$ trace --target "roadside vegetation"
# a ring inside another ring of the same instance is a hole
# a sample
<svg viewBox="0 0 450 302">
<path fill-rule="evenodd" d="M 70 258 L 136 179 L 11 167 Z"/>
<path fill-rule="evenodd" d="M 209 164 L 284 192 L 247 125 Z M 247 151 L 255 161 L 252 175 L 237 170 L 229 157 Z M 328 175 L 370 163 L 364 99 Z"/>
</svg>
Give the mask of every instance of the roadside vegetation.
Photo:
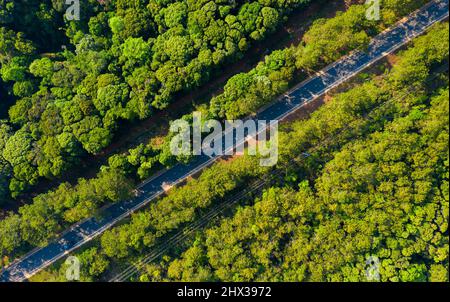
<svg viewBox="0 0 450 302">
<path fill-rule="evenodd" d="M 448 281 L 448 74 L 438 67 L 448 66 L 449 45 L 446 38 L 450 29 L 447 23 L 435 26 L 425 35 L 415 39 L 411 46 L 399 54 L 399 61 L 382 76 L 373 79 L 335 96 L 307 119 L 287 124 L 280 133 L 280 164 L 274 168 L 259 168 L 257 158 L 243 156 L 230 161 L 218 163 L 203 172 L 199 178 L 171 191 L 148 208 L 133 215 L 129 221 L 106 232 L 88 248 L 78 253 L 83 267 L 82 277 L 86 281 L 97 280 L 109 272 L 112 267 L 137 259 L 172 232 L 198 218 L 202 211 L 222 201 L 254 179 L 269 179 L 275 170 L 283 171 L 284 179 L 267 189 L 261 196 L 236 209 L 233 215 L 198 233 L 196 239 L 182 251 L 177 250 L 146 266 L 138 281 L 353 281 L 366 280 L 366 261 L 372 256 L 380 260 L 381 281 Z M 36 276 L 36 280 L 64 280 L 65 266 L 60 263 Z"/>
<path fill-rule="evenodd" d="M 147 118 L 157 110 L 165 109 L 177 94 L 191 90 L 206 82 L 214 69 L 238 59 L 251 46 L 252 42 L 261 40 L 278 27 L 292 10 L 306 4 L 310 0 L 278 1 L 199 1 L 193 0 L 171 1 L 135 1 L 119 0 L 100 3 L 94 0 L 83 2 L 82 12 L 83 20 L 66 22 L 63 28 L 70 43 L 66 44 L 63 51 L 43 54 L 38 50 L 42 43 L 31 39 L 42 36 L 32 31 L 22 32 L 26 27 L 19 20 L 32 19 L 27 24 L 33 28 L 35 23 L 48 29 L 49 34 L 56 31 L 54 21 L 65 12 L 64 1 L 31 1 L 38 14 L 34 17 L 34 10 L 24 11 L 23 5 L 7 0 L 2 2 L 1 35 L 0 56 L 2 85 L 17 99 L 9 109 L 7 121 L 2 122 L 2 128 L 8 128 L 7 137 L 3 137 L 2 168 L 7 171 L 2 177 L 8 183 L 10 194 L 14 197 L 37 184 L 40 178 L 51 178 L 59 177 L 77 163 L 78 158 L 88 153 L 96 154 L 108 146 L 121 122 Z M 67 43 L 62 38 L 56 42 Z"/>
<path fill-rule="evenodd" d="M 39 44 L 26 38 L 33 35 L 17 31 L 23 27 L 15 21 L 24 8 L 8 4 L 7 17 L 3 17 L 1 56 L 2 84 L 16 100 L 8 112 L 8 119 L 0 123 L 3 149 L 0 165 L 0 181 L 3 185 L 0 200 L 18 196 L 37 185 L 41 179 L 59 178 L 88 154 L 97 154 L 109 145 L 122 122 L 147 118 L 157 110 L 164 109 L 179 93 L 188 91 L 206 82 L 214 70 L 241 57 L 252 41 L 259 41 L 275 30 L 292 10 L 306 5 L 310 1 L 300 0 L 292 2 L 243 1 L 232 5 L 203 1 L 180 1 L 164 4 L 142 1 L 130 3 L 126 1 L 111 1 L 106 8 L 94 0 L 83 8 L 83 21 L 66 23 L 65 30 L 70 42 L 63 52 L 41 54 Z M 399 1 L 386 1 L 382 11 L 383 23 L 370 22 L 366 20 L 363 6 L 353 6 L 350 11 L 329 21 L 318 21 L 305 37 L 302 45 L 271 54 L 264 65 L 249 73 L 236 75 L 226 84 L 224 93 L 212 99 L 209 111 L 213 117 L 237 117 L 249 114 L 287 88 L 298 74 L 302 78 L 352 50 L 365 47 L 372 36 L 412 10 L 421 6 L 425 1 L 415 0 Z M 144 179 L 156 170 L 173 165 L 177 159 L 170 155 L 166 144 L 152 142 L 149 146 L 140 147 L 146 160 L 131 162 L 139 167 L 139 177 Z M 40 9 L 49 9 L 53 18 L 64 11 L 62 1 L 53 1 L 53 10 L 45 0 Z M 53 22 L 51 18 L 41 20 L 45 24 Z"/>
<path fill-rule="evenodd" d="M 304 40 L 300 45 L 272 53 L 253 70 L 248 73 L 237 75 L 229 80 L 222 94 L 211 100 L 211 105 L 204 109 L 207 117 L 240 117 L 265 104 L 293 84 L 295 79 L 306 77 L 313 66 L 319 68 L 356 48 L 363 49 L 367 45 L 369 38 L 390 25 L 401 16 L 422 5 L 425 1 L 388 1 L 381 14 L 392 17 L 384 19 L 386 23 L 377 23 L 366 21 L 364 14 L 364 6 L 355 4 L 347 11 L 333 18 L 320 20 L 314 23 L 305 35 Z M 135 179 L 145 179 L 163 167 L 169 167 L 178 162 L 185 162 L 190 159 L 183 157 L 177 158 L 170 154 L 169 145 L 171 137 L 169 134 L 161 143 L 142 144 L 126 153 L 112 156 L 108 162 L 108 166 L 102 168 L 97 177 L 87 180 L 81 179 L 78 184 L 73 186 L 63 183 L 59 188 L 34 198 L 32 203 L 21 207 L 17 214 L 10 214 L 0 222 L 0 233 L 4 234 L 0 243 L 1 254 L 9 259 L 28 251 L 32 247 L 45 245 L 71 224 L 94 215 L 97 209 L 108 202 L 122 200 L 129 194 Z M 0 146 L 3 151 L 0 159 L 2 190 L 6 195 L 8 190 L 6 184 L 23 183 L 16 178 L 14 172 L 35 174 L 37 167 L 31 167 L 30 163 L 38 163 L 33 150 L 51 150 L 36 143 L 32 130 L 39 135 L 43 114 L 32 121 L 25 122 L 20 129 L 8 123 L 1 123 L 0 128 Z M 68 129 L 58 113 L 46 121 L 50 129 Z M 50 152 L 51 166 L 61 162 L 58 154 Z M 53 102 L 48 101 L 42 109 L 54 108 L 59 113 L 60 108 Z M 76 106 L 78 93 L 71 101 L 63 102 L 65 106 Z M 31 111 L 19 109 L 19 102 L 9 109 L 24 113 Z M 341 38 L 326 36 L 333 35 L 333 31 L 342 32 Z M 65 135 L 64 132 L 54 136 L 54 142 Z M 112 78 L 111 74 L 101 74 L 99 78 Z M 324 43 L 327 39 L 336 39 L 335 43 Z M 108 86 L 103 92 L 117 91 Z M 231 98 L 230 93 L 235 89 L 236 98 Z M 91 54 L 102 53 L 98 50 L 90 50 Z M 78 144 L 68 143 L 67 147 L 74 147 Z M 115 41 L 115 34 L 111 32 L 111 39 Z M 118 79 L 117 85 L 125 85 Z M 185 119 L 190 120 L 191 116 L 186 114 Z M 84 117 L 84 122 L 92 117 Z M 336 49 L 340 49 L 339 53 L 335 55 Z M 84 60 L 81 62 L 92 62 L 92 60 Z"/>
</svg>

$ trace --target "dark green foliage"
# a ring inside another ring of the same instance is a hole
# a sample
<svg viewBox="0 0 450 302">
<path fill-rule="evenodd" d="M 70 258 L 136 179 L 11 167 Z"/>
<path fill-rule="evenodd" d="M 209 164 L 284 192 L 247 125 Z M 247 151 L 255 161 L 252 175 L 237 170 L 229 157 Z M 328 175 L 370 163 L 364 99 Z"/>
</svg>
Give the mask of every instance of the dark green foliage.
<svg viewBox="0 0 450 302">
<path fill-rule="evenodd" d="M 149 281 L 367 281 L 367 260 L 371 256 L 380 260 L 380 281 L 448 281 L 448 175 L 449 95 L 448 88 L 438 91 L 430 98 L 424 98 L 422 89 L 417 90 L 413 96 L 398 98 L 394 104 L 379 106 L 369 120 L 363 116 L 369 110 L 390 99 L 386 94 L 396 94 L 412 85 L 419 87 L 427 77 L 430 66 L 447 59 L 449 44 L 441 46 L 439 37 L 448 35 L 448 25 L 436 26 L 429 34 L 416 40 L 413 47 L 402 53 L 400 61 L 382 83 L 367 83 L 340 95 L 313 114 L 311 118 L 288 126 L 289 132 L 282 135 L 281 142 L 283 159 L 288 159 L 311 146 L 324 142 L 326 137 L 333 137 L 323 148 L 314 149 L 313 160 L 324 162 L 323 166 L 306 160 L 296 172 L 295 185 L 269 188 L 253 205 L 239 208 L 232 218 L 224 219 L 218 226 L 205 230 L 190 248 L 179 257 L 169 262 L 166 257 L 160 264 L 149 265 L 140 280 Z M 308 169 L 315 174 L 313 181 L 302 180 L 304 173 Z M 420 76 L 412 67 L 418 64 L 427 67 Z M 399 73 L 410 80 L 399 85 L 396 80 Z M 337 150 L 329 154 L 330 148 Z M 356 135 L 358 139 L 348 140 Z"/>
<path fill-rule="evenodd" d="M 306 120 L 287 125 L 280 138 L 280 169 L 286 170 L 285 186 L 269 188 L 253 205 L 239 208 L 233 217 L 221 221 L 219 225 L 200 233 L 198 240 L 179 257 L 172 260 L 166 256 L 161 263 L 148 265 L 141 281 L 366 281 L 366 260 L 371 256 L 380 258 L 381 281 L 444 281 L 448 279 L 448 201 L 448 88 L 429 93 L 425 85 L 432 66 L 444 62 L 448 56 L 448 46 L 437 47 L 442 43 L 437 37 L 448 34 L 448 23 L 435 27 L 429 34 L 415 40 L 414 46 L 400 54 L 400 62 L 381 80 L 373 80 L 338 95 Z M 158 238 L 179 227 L 185 222 L 194 221 L 197 211 L 210 206 L 212 202 L 228 196 L 239 183 L 248 183 L 249 179 L 263 177 L 268 170 L 257 170 L 257 161 L 249 157 L 241 157 L 229 163 L 220 163 L 205 171 L 199 178 L 172 192 L 146 210 L 133 215 L 131 221 L 106 232 L 99 242 L 100 252 L 113 259 L 129 258 L 152 246 Z M 426 65 L 425 73 L 417 79 L 408 76 L 409 63 Z M 311 147 L 315 147 L 310 157 L 296 167 L 289 161 Z M 399 85 L 393 80 L 399 72 L 412 79 Z M 411 96 L 405 94 L 412 86 L 416 88 Z"/>
<path fill-rule="evenodd" d="M 255 205 L 240 209 L 234 217 L 202 235 L 203 243 L 197 243 L 180 258 L 164 266 L 152 266 L 142 280 L 160 279 L 183 280 L 360 280 L 363 276 L 365 256 L 374 254 L 383 259 L 383 279 L 404 281 L 445 280 L 448 266 L 448 242 L 443 239 L 448 219 L 448 201 L 440 195 L 448 191 L 448 122 L 444 117 L 448 90 L 430 100 L 424 85 L 431 68 L 448 58 L 448 26 L 439 26 L 431 33 L 415 42 L 415 47 L 403 53 L 401 61 L 381 83 L 371 81 L 339 96 L 305 122 L 292 124 L 282 137 L 280 166 L 288 171 L 286 187 L 270 189 Z M 260 40 L 277 26 L 288 9 L 285 2 L 263 1 L 226 5 L 220 3 L 190 0 L 164 4 L 154 1 L 114 1 L 112 12 L 100 12 L 91 17 L 87 28 L 68 22 L 67 33 L 75 48 L 55 55 L 36 58 L 34 46 L 14 31 L 2 30 L 8 44 L 1 49 L 3 80 L 14 83 L 10 88 L 20 99 L 9 110 L 10 121 L 0 123 L 0 196 L 11 193 L 14 197 L 42 177 L 58 177 L 84 152 L 97 153 L 109 145 L 120 120 L 145 119 L 156 109 L 165 108 L 175 94 L 205 83 L 213 68 L 239 57 L 252 40 Z M 33 202 L 0 222 L 0 251 L 2 255 L 18 255 L 31 247 L 45 244 L 68 225 L 90 216 L 105 202 L 123 200 L 131 190 L 130 177 L 148 178 L 158 168 L 190 159 L 171 155 L 168 149 L 169 135 L 157 142 L 153 141 L 112 157 L 96 178 L 81 181 L 75 186 L 63 184 L 53 191 L 36 197 Z M 287 89 L 296 75 L 319 68 L 356 48 L 364 48 L 369 38 L 398 17 L 420 5 L 423 1 L 404 1 L 409 5 L 397 6 L 392 2 L 382 13 L 394 16 L 381 26 L 363 20 L 362 7 L 356 6 L 335 18 L 315 22 L 299 46 L 274 52 L 249 73 L 236 75 L 225 85 L 224 93 L 211 100 L 209 116 L 236 118 L 253 112 Z M 107 269 L 109 259 L 126 259 L 151 246 L 161 237 L 198 217 L 198 213 L 257 177 L 265 176 L 268 170 L 258 167 L 257 160 L 244 157 L 229 163 L 220 163 L 205 171 L 200 178 L 172 191 L 145 211 L 135 214 L 130 222 L 104 233 L 98 247 L 82 253 L 84 281 L 95 280 Z M 291 158 L 330 136 L 335 138 L 319 151 L 301 172 L 284 166 Z M 411 86 L 420 87 L 415 95 L 379 110 L 372 121 L 365 120 L 365 114 Z M 387 168 L 386 177 L 375 172 Z M 379 210 L 385 202 L 388 207 L 384 213 Z M 310 175 L 311 183 L 304 182 L 305 175 Z M 426 250 L 420 240 L 430 242 Z M 228 235 L 239 229 L 235 237 Z M 335 257 L 338 250 L 344 257 Z"/>
<path fill-rule="evenodd" d="M 10 123 L 31 139 L 28 162 L 9 162 L 13 167 L 13 173 L 9 187 L 14 197 L 35 184 L 40 177 L 57 178 L 80 157 L 88 153 L 97 154 L 110 144 L 115 131 L 121 120 L 147 119 L 155 110 L 166 108 L 176 94 L 197 87 L 206 82 L 214 69 L 224 64 L 238 59 L 253 41 L 261 40 L 276 29 L 285 15 L 295 8 L 310 1 L 303 0 L 275 3 L 264 1 L 243 1 L 237 2 L 180 0 L 176 1 L 114 1 L 102 4 L 94 0 L 82 1 L 82 20 L 61 22 L 67 7 L 63 1 L 53 1 L 30 1 L 30 7 L 37 15 L 25 14 L 26 18 L 21 21 L 16 17 L 25 12 L 23 5 L 5 4 L 0 20 L 4 20 L 5 27 L 1 28 L 2 41 L 0 47 L 1 74 L 3 81 L 7 82 L 10 92 L 18 98 L 9 111 Z M 56 40 L 48 40 L 51 45 L 65 40 L 59 37 L 59 27 L 64 28 L 71 44 L 64 42 L 65 47 L 63 51 L 38 55 L 33 44 L 24 38 L 32 39 L 41 51 L 41 42 L 34 30 L 42 30 L 40 38 L 45 39 L 46 35 L 51 35 Z M 71 140 L 71 145 L 77 145 L 69 151 L 61 143 L 61 137 Z M 162 159 L 162 163 L 169 163 L 169 159 Z M 26 29 L 31 24 L 39 25 Z M 51 164 L 55 157 L 57 164 Z M 142 176 L 148 173 L 142 170 Z"/>
</svg>

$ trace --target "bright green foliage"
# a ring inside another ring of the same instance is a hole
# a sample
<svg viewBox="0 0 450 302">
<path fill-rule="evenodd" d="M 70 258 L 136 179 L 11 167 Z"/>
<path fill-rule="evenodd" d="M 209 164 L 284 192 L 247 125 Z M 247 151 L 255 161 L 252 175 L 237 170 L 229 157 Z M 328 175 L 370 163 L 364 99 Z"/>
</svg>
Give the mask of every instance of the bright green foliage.
<svg viewBox="0 0 450 302">
<path fill-rule="evenodd" d="M 194 180 L 182 187 L 172 189 L 167 197 L 150 206 L 150 210 L 134 215 L 130 223 L 106 232 L 102 235 L 101 242 L 102 250 L 107 256 L 120 258 L 129 257 L 132 250 L 141 250 L 142 248 L 152 246 L 155 242 L 155 240 L 186 222 L 192 221 L 197 215 L 196 209 L 200 209 L 208 207 L 231 191 L 243 185 L 249 177 L 253 177 L 261 174 L 267 170 L 258 166 L 258 161 L 252 158 L 242 157 L 230 163 L 221 163 L 216 165 L 202 173 L 198 180 Z"/>
<path fill-rule="evenodd" d="M 196 280 L 196 276 L 191 276 L 192 267 L 201 272 L 210 271 L 209 278 L 227 281 L 307 281 L 366 281 L 366 258 L 372 255 L 379 258 L 381 281 L 424 281 L 428 279 L 428 271 L 433 263 L 433 271 L 448 269 L 448 238 L 445 234 L 448 229 L 448 196 L 441 193 L 448 190 L 448 89 L 432 99 L 430 109 L 423 112 L 423 117 L 417 119 L 415 113 L 395 120 L 382 131 L 375 133 L 368 138 L 353 142 L 343 147 L 323 169 L 322 173 L 311 188 L 306 182 L 297 190 L 272 188 L 255 205 L 239 210 L 233 218 L 223 221 L 220 226 L 207 231 L 203 254 L 198 255 L 196 265 L 191 263 L 189 268 L 177 271 L 198 247 L 193 247 L 186 252 L 181 260 L 174 261 L 168 269 L 168 277 L 178 280 Z"/>
<path fill-rule="evenodd" d="M 0 233 L 5 234 L 0 242 L 0 255 L 7 255 L 18 251 L 18 249 L 27 247 L 27 245 L 36 246 L 44 245 L 66 227 L 71 224 L 93 215 L 98 208 L 106 202 L 114 202 L 121 201 L 129 197 L 132 187 L 132 183 L 119 171 L 112 169 L 104 169 L 97 177 L 88 181 L 81 179 L 77 185 L 73 186 L 66 183 L 61 184 L 56 190 L 35 197 L 32 204 L 21 207 L 18 215 L 11 215 L 0 222 Z"/>
<path fill-rule="evenodd" d="M 66 8 L 64 1 L 32 1 L 28 4 L 37 16 L 26 15 L 28 19 L 23 22 L 15 19 L 23 12 L 25 6 L 6 3 L 0 20 L 6 25 L 1 28 L 0 60 L 1 64 L 0 75 L 11 95 L 19 97 L 9 111 L 10 122 L 31 135 L 29 163 L 12 164 L 11 192 L 15 197 L 34 184 L 39 177 L 51 178 L 58 177 L 75 162 L 76 158 L 87 153 L 98 154 L 109 145 L 121 121 L 148 118 L 156 109 L 164 109 L 172 102 L 175 95 L 199 86 L 208 80 L 213 69 L 240 58 L 252 41 L 261 40 L 276 29 L 290 11 L 310 1 L 303 0 L 275 3 L 264 1 L 227 2 L 219 1 L 113 1 L 99 2 L 95 0 L 86 1 L 81 4 L 82 18 L 79 22 L 66 20 L 61 25 Z M 56 39 L 65 46 L 61 52 L 37 54 L 42 48 L 51 50 Z M 39 28 L 46 35 L 54 35 L 47 49 L 34 31 Z M 147 161 L 139 173 L 142 177 L 147 176 L 153 164 Z M 172 158 L 162 150 L 160 163 L 173 163 Z M 63 28 L 69 41 L 55 33 L 57 27 Z M 39 46 L 37 50 L 25 36 Z M 72 147 L 66 151 L 68 138 Z M 51 164 L 55 157 L 57 164 Z"/>
<path fill-rule="evenodd" d="M 296 73 L 316 71 L 328 64 L 332 63 L 344 55 L 355 49 L 363 50 L 367 47 L 371 37 L 382 29 L 381 25 L 372 21 L 368 21 L 365 14 L 366 10 L 365 5 L 353 5 L 344 13 L 339 12 L 334 18 L 316 20 L 303 37 L 302 43 L 297 46 L 274 52 L 265 58 L 265 62 L 260 63 L 256 68 L 245 74 L 237 74 L 228 81 L 223 93 L 211 100 L 211 114 L 218 117 L 232 119 L 248 115 L 269 102 L 286 90 L 295 78 Z M 399 7 L 391 5 L 387 7 L 382 6 L 382 13 L 388 13 L 393 12 L 398 20 L 398 15 L 405 14 L 408 9 L 401 8 L 401 12 L 397 11 Z M 414 7 L 418 7 L 422 1 L 409 1 L 414 3 Z M 445 43 L 441 45 L 435 45 L 445 51 Z M 420 68 L 413 65 L 407 65 L 411 68 Z M 413 6 L 410 2 L 409 10 Z"/>
<path fill-rule="evenodd" d="M 92 0 L 84 8 L 87 27 L 78 22 L 67 22 L 66 32 L 74 47 L 74 51 L 67 49 L 57 54 L 47 54 L 37 59 L 32 44 L 19 33 L 2 28 L 5 44 L 1 47 L 0 58 L 6 62 L 2 67 L 2 78 L 9 83 L 11 92 L 20 98 L 9 110 L 10 122 L 31 134 L 32 140 L 28 163 L 14 164 L 10 187 L 12 195 L 16 196 L 35 184 L 40 177 L 52 178 L 58 177 L 75 162 L 77 157 L 86 153 L 97 154 L 109 145 L 121 120 L 147 119 L 155 110 L 167 108 L 174 95 L 205 83 L 214 68 L 238 59 L 253 41 L 263 39 L 281 23 L 285 15 L 298 6 L 310 2 L 306 0 L 299 0 L 287 2 L 259 1 L 226 4 L 219 1 L 179 1 L 168 3 L 138 1 L 131 3 L 119 1 L 110 4 L 110 10 L 103 12 L 99 4 Z M 210 112 L 213 117 L 234 119 L 250 114 L 286 90 L 299 73 L 303 77 L 306 71 L 318 69 L 356 48 L 364 48 L 371 37 L 382 29 L 385 24 L 366 21 L 363 5 L 356 5 L 333 18 L 317 20 L 305 35 L 300 45 L 273 53 L 249 73 L 236 75 L 229 80 L 223 93 L 211 100 Z M 160 148 L 151 145 L 149 153 L 157 153 L 140 165 L 138 174 L 142 178 L 148 177 L 159 164 L 168 166 L 179 160 L 170 155 L 166 144 Z M 393 1 L 382 12 L 398 17 L 421 5 L 422 1 L 408 1 L 407 9 Z M 62 2 L 52 5 L 57 12 L 64 12 Z M 66 141 L 61 146 L 62 138 L 70 139 L 70 143 Z M 53 158 L 58 160 L 52 165 Z"/>
<path fill-rule="evenodd" d="M 91 282 L 102 273 L 103 273 L 108 266 L 109 262 L 106 257 L 99 253 L 97 248 L 93 247 L 86 250 L 77 255 L 78 260 L 80 261 L 80 282 Z M 61 282 L 65 281 L 65 274 L 69 266 L 63 264 L 60 269 L 59 278 L 57 277 L 55 281 L 59 281 Z"/>
<path fill-rule="evenodd" d="M 289 125 L 288 133 L 282 136 L 280 165 L 286 169 L 286 187 L 269 189 L 256 205 L 240 209 L 234 217 L 201 235 L 203 239 L 167 267 L 152 265 L 142 280 L 356 280 L 363 277 L 366 256 L 375 255 L 382 259 L 382 275 L 385 280 L 419 281 L 424 280 L 447 280 L 448 241 L 444 240 L 449 211 L 438 192 L 448 192 L 448 164 L 443 146 L 449 145 L 442 133 L 448 133 L 448 121 L 442 116 L 449 110 L 438 105 L 449 95 L 447 90 L 430 100 L 425 83 L 431 68 L 448 58 L 448 43 L 442 43 L 442 37 L 448 35 L 448 26 L 437 26 L 433 32 L 415 42 L 415 47 L 403 53 L 400 62 L 381 83 L 372 81 L 342 94 L 306 121 Z M 108 146 L 120 119 L 148 118 L 155 108 L 166 108 L 175 93 L 200 85 L 208 78 L 211 68 L 237 58 L 252 40 L 258 40 L 274 29 L 285 13 L 285 4 L 262 1 L 228 5 L 188 0 L 166 5 L 151 1 L 147 8 L 142 2 L 115 1 L 116 12 L 99 14 L 89 20 L 89 29 L 78 28 L 74 22 L 66 30 L 76 48 L 75 52 L 65 51 L 58 58 L 46 57 L 20 65 L 20 59 L 5 69 L 7 76 L 19 78 L 16 91 L 23 96 L 9 111 L 10 122 L 20 130 L 15 132 L 6 124 L 0 128 L 0 182 L 7 182 L 14 197 L 41 176 L 50 178 L 61 175 L 70 161 L 84 152 L 97 153 Z M 160 143 L 144 144 L 109 159 L 108 164 L 93 180 L 82 180 L 75 186 L 64 184 L 54 191 L 36 197 L 33 202 L 0 222 L 0 250 L 3 255 L 12 255 L 46 243 L 69 224 L 90 216 L 106 201 L 118 201 L 127 197 L 132 183 L 125 176 L 149 177 L 158 168 L 189 160 L 182 157 L 176 158 L 168 152 L 169 135 Z M 368 39 L 382 28 L 362 19 L 361 7 L 357 6 L 331 20 L 316 22 L 300 45 L 273 53 L 249 73 L 238 75 L 229 80 L 222 94 L 212 100 L 209 112 L 212 116 L 234 118 L 249 114 L 287 89 L 297 73 L 313 68 L 318 68 L 355 48 L 364 48 Z M 217 164 L 183 187 L 172 190 L 168 196 L 151 205 L 149 209 L 133 216 L 130 222 L 106 232 L 102 237 L 98 248 L 83 252 L 86 280 L 96 279 L 108 266 L 108 258 L 125 259 L 155 244 L 158 239 L 197 217 L 199 210 L 205 209 L 257 177 L 267 177 L 267 170 L 258 167 L 257 160 L 244 157 L 228 163 Z M 316 153 L 301 170 L 285 166 L 291 158 L 330 136 L 335 139 Z M 421 87 L 415 95 L 379 110 L 373 120 L 365 121 L 365 114 L 410 86 Z M 40 80 L 39 90 L 31 96 L 26 82 Z M 416 1 L 401 13 L 395 7 L 384 10 L 399 16 L 422 2 Z M 385 213 L 380 213 L 381 206 L 369 206 L 390 204 Z M 375 172 L 387 168 L 386 179 Z M 367 238 L 372 235 L 381 237 L 373 242 Z M 328 31 L 342 31 L 338 38 Z M 333 39 L 336 43 L 324 44 L 325 39 Z M 420 240 L 430 242 L 426 250 Z M 385 225 L 394 225 L 393 230 L 386 230 Z M 442 167 L 436 173 L 429 167 Z M 338 251 L 343 253 L 342 259 L 335 256 Z M 27 66 L 21 78 L 21 66 Z M 378 224 L 367 227 L 375 219 Z M 399 218 L 396 224 L 389 221 Z"/>
<path fill-rule="evenodd" d="M 274 187 L 267 190 L 253 205 L 239 208 L 232 218 L 225 219 L 217 226 L 203 232 L 198 240 L 178 258 L 168 262 L 166 257 L 160 265 L 152 264 L 147 268 L 148 272 L 139 278 L 143 281 L 218 281 L 366 281 L 367 261 L 370 256 L 379 258 L 381 281 L 427 281 L 448 280 L 448 130 L 448 87 L 427 98 L 424 83 L 426 77 L 410 81 L 416 88 L 415 95 L 398 98 L 394 103 L 388 100 L 410 88 L 409 82 L 399 86 L 391 80 L 400 72 L 406 72 L 408 64 L 423 63 L 428 69 L 448 58 L 448 47 L 436 47 L 440 41 L 434 38 L 448 33 L 448 24 L 434 27 L 429 34 L 415 40 L 414 46 L 401 54 L 399 62 L 385 78 L 384 82 L 371 81 L 341 94 L 314 113 L 310 119 L 289 125 L 287 134 L 283 132 L 280 142 L 282 161 L 288 164 L 287 174 L 291 176 L 283 187 Z M 131 223 L 112 230 L 102 238 L 102 246 L 106 255 L 121 258 L 130 255 L 129 236 L 136 233 L 135 227 L 160 212 L 155 208 L 134 217 Z M 323 143 L 330 137 L 334 138 L 295 168 L 287 160 L 312 146 Z M 152 243 L 154 233 L 141 231 L 144 239 L 147 234 Z M 415 63 L 409 63 L 412 53 L 416 56 Z M 369 119 L 365 116 L 369 110 L 372 114 Z M 172 217 L 170 212 L 160 217 Z M 163 220 L 170 224 L 172 219 Z M 196 183 L 198 190 L 202 187 Z"/>
</svg>

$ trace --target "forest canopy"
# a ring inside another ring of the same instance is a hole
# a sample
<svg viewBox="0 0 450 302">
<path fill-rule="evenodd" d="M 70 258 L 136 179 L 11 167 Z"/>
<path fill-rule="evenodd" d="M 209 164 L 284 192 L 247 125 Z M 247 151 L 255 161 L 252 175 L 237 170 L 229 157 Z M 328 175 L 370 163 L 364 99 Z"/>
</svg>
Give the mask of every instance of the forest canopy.
<svg viewBox="0 0 450 302">
<path fill-rule="evenodd" d="M 13 102 L 8 111 L 8 119 L 0 122 L 11 128 L 4 147 L 5 152 L 0 152 L 2 159 L 2 170 L 9 171 L 1 177 L 8 183 L 10 194 L 15 197 L 36 184 L 42 178 L 52 179 L 60 177 L 82 157 L 88 154 L 97 154 L 111 144 L 114 134 L 123 121 L 133 121 L 148 118 L 156 111 L 165 109 L 180 93 L 192 90 L 208 81 L 212 73 L 225 64 L 235 61 L 255 42 L 263 39 L 277 28 L 291 11 L 305 6 L 310 0 L 276 1 L 205 1 L 189 0 L 167 1 L 129 1 L 125 0 L 103 1 L 90 0 L 81 2 L 81 20 L 68 20 L 63 16 L 67 7 L 63 0 L 29 1 L 25 3 L 7 0 L 1 0 L 0 5 L 0 61 L 1 91 L 7 91 L 8 97 L 0 102 Z M 23 150 L 17 151 L 17 147 L 24 144 L 29 146 Z"/>
<path fill-rule="evenodd" d="M 115 265 L 122 265 L 132 259 L 139 259 L 144 252 L 162 242 L 174 231 L 199 218 L 203 211 L 230 198 L 237 189 L 241 190 L 260 178 L 272 181 L 260 197 L 249 198 L 228 217 L 222 218 L 203 230 L 199 230 L 193 239 L 146 265 L 139 275 L 139 281 L 367 281 L 367 259 L 379 260 L 381 281 L 448 281 L 448 109 L 448 73 L 439 68 L 448 64 L 449 44 L 443 42 L 449 31 L 448 23 L 434 26 L 426 35 L 415 39 L 407 50 L 400 52 L 394 65 L 382 75 L 361 83 L 346 91 L 337 94 L 308 118 L 285 125 L 280 135 L 280 161 L 276 168 L 261 168 L 255 158 L 245 156 L 216 164 L 182 187 L 175 188 L 148 208 L 133 215 L 129 221 L 106 232 L 89 248 L 78 253 L 86 265 L 85 281 L 100 280 Z M 41 276 L 47 280 L 62 280 L 65 265 L 57 265 Z M 281 174 L 281 180 L 272 177 Z"/>
</svg>

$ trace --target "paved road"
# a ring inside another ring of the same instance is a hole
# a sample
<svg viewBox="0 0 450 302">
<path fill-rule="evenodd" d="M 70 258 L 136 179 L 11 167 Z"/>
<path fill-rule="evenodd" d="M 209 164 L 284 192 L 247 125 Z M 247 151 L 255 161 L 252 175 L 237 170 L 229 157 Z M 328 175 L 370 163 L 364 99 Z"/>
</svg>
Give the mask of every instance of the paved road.
<svg viewBox="0 0 450 302">
<path fill-rule="evenodd" d="M 340 60 L 324 69 L 315 76 L 291 89 L 286 95 L 278 99 L 275 103 L 258 113 L 254 118 L 258 120 L 281 120 L 302 106 L 353 76 L 362 70 L 403 45 L 413 38 L 421 34 L 433 24 L 448 17 L 448 0 L 435 0 L 393 27 L 374 38 L 371 42 L 367 52 L 356 52 Z M 119 221 L 150 202 L 164 193 L 163 187 L 177 184 L 196 172 L 200 171 L 220 157 L 197 156 L 187 165 L 178 165 L 141 184 L 138 189 L 142 191 L 141 195 L 131 200 L 115 204 L 102 211 L 101 217 L 90 218 L 74 226 L 62 234 L 60 238 L 44 247 L 36 249 L 17 261 L 1 272 L 0 281 L 9 281 L 14 282 L 23 281 L 94 238 Z"/>
</svg>

